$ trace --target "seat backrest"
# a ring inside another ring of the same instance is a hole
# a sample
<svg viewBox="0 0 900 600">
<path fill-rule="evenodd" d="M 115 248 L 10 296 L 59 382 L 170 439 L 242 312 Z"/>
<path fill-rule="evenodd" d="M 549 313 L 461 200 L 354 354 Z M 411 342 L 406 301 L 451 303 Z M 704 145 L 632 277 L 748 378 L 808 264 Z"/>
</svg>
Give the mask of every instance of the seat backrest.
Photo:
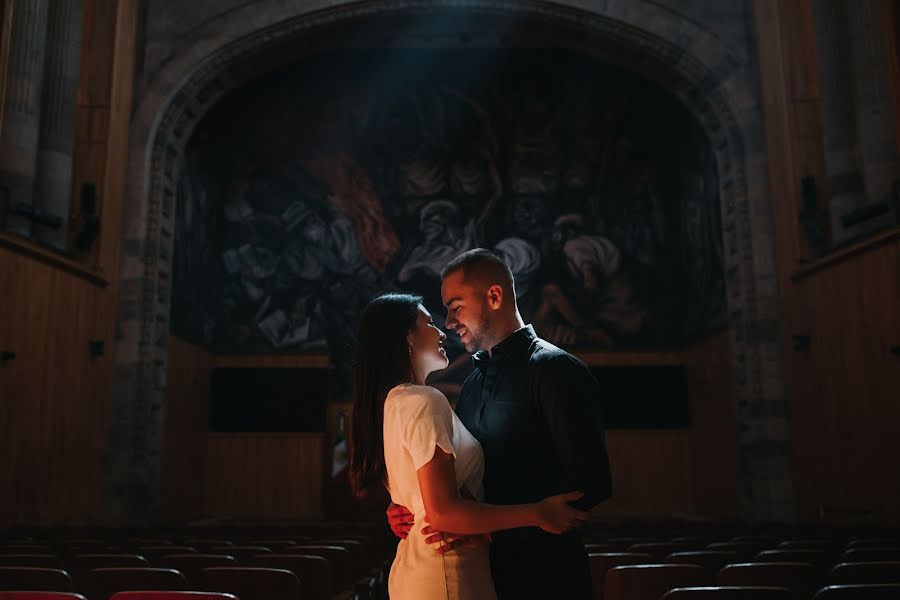
<svg viewBox="0 0 900 600">
<path fill-rule="evenodd" d="M 62 569 L 64 565 L 61 558 L 52 554 L 9 554 L 5 555 L 0 555 L 0 566 L 7 567 L 30 567 L 41 568 Z"/>
<path fill-rule="evenodd" d="M 280 553 L 285 554 L 295 554 L 319 556 L 327 558 L 332 565 L 333 577 L 333 590 L 339 590 L 344 589 L 352 585 L 352 572 L 351 555 L 350 551 L 345 548 L 338 546 L 305 544 L 286 548 Z"/>
<path fill-rule="evenodd" d="M 742 563 L 726 565 L 719 573 L 716 578 L 717 585 L 724 586 L 773 586 L 786 588 L 804 598 L 809 598 L 821 585 L 821 575 L 819 570 L 814 566 L 808 563 L 770 562 L 772 563 Z"/>
<path fill-rule="evenodd" d="M 750 541 L 738 541 L 736 542 L 719 542 L 708 544 L 706 549 L 716 551 L 728 551 L 737 553 L 741 560 L 748 560 L 752 558 L 760 552 L 768 548 L 769 544 L 760 542 Z"/>
<path fill-rule="evenodd" d="M 615 567 L 620 566 L 642 564 L 651 564 L 654 562 L 651 556 L 647 554 L 618 552 L 604 552 L 600 553 L 589 553 L 589 560 L 591 576 L 596 600 L 602 600 L 606 577 L 609 570 Z"/>
<path fill-rule="evenodd" d="M 840 585 L 828 586 L 821 589 L 814 595 L 814 600 L 895 600 L 900 597 L 900 585 L 894 584 L 873 584 L 869 585 Z"/>
<path fill-rule="evenodd" d="M 252 539 L 247 541 L 246 546 L 263 547 L 269 548 L 271 550 L 275 553 L 285 548 L 308 542 L 308 538 L 304 538 L 303 536 L 297 536 L 290 539 Z"/>
<path fill-rule="evenodd" d="M 234 545 L 232 541 L 225 539 L 199 538 L 189 538 L 184 540 L 182 545 L 196 549 L 200 553 L 209 553 L 210 548 L 225 546 L 230 546 Z"/>
<path fill-rule="evenodd" d="M 300 581 L 296 575 L 289 570 L 251 567 L 216 567 L 204 569 L 201 573 L 200 584 L 205 590 L 233 593 L 241 600 L 301 600 L 303 595 Z"/>
<path fill-rule="evenodd" d="M 111 568 L 98 568 L 89 570 L 85 587 L 86 595 L 92 600 L 107 600 L 114 594 L 121 591 L 144 590 L 187 590 L 187 580 L 178 570 L 149 567 L 113 567 Z"/>
<path fill-rule="evenodd" d="M 666 556 L 675 552 L 682 552 L 702 549 L 702 546 L 698 547 L 696 544 L 671 542 L 657 542 L 655 543 L 641 543 L 635 544 L 627 548 L 627 552 L 641 553 L 651 555 L 656 563 L 663 562 Z"/>
<path fill-rule="evenodd" d="M 739 562 L 739 558 L 737 553 L 730 551 L 715 551 L 708 550 L 702 551 L 679 552 L 668 555 L 663 561 L 667 564 L 691 564 L 701 566 L 714 578 L 721 568 L 728 564 Z"/>
<path fill-rule="evenodd" d="M 140 555 L 130 554 L 79 554 L 70 558 L 68 562 L 73 571 L 80 572 L 85 572 L 97 568 L 130 567 L 146 568 L 150 566 L 149 561 L 144 557 Z"/>
<path fill-rule="evenodd" d="M 849 541 L 846 546 L 847 549 L 872 548 L 900 548 L 900 538 L 880 537 L 865 537 L 863 538 L 857 538 Z"/>
<path fill-rule="evenodd" d="M 158 560 L 163 556 L 178 554 L 183 554 L 198 553 L 198 549 L 188 546 L 184 546 L 169 544 L 168 545 L 146 546 L 139 546 L 135 548 L 135 554 L 141 555 L 148 559 L 151 566 L 156 566 Z"/>
<path fill-rule="evenodd" d="M 657 600 L 668 591 L 680 587 L 703 587 L 711 584 L 710 578 L 702 567 L 694 565 L 670 564 L 651 564 L 649 565 L 635 565 L 614 567 L 607 572 L 603 596 L 604 600 Z"/>
<path fill-rule="evenodd" d="M 834 566 L 829 574 L 828 581 L 829 585 L 850 584 L 900 584 L 900 561 L 880 561 L 874 562 L 840 563 Z"/>
<path fill-rule="evenodd" d="M 9 591 L 27 591 L 31 590 L 69 592 L 73 590 L 73 581 L 67 571 L 59 569 L 26 567 L 0 567 L 0 590 Z"/>
<path fill-rule="evenodd" d="M 17 554 L 53 554 L 52 548 L 44 544 L 0 544 L 0 555 Z"/>
<path fill-rule="evenodd" d="M 314 600 L 328 600 L 335 594 L 333 569 L 330 561 L 323 556 L 301 555 L 272 554 L 257 556 L 251 560 L 249 566 L 254 567 L 285 569 L 294 573 L 299 579 L 303 587 L 305 599 Z"/>
<path fill-rule="evenodd" d="M 109 600 L 239 600 L 232 594 L 221 592 L 187 591 L 122 591 L 114 594 Z"/>
<path fill-rule="evenodd" d="M 244 565 L 255 556 L 265 554 L 271 554 L 272 550 L 268 547 L 258 546 L 231 545 L 229 546 L 223 546 L 213 547 L 209 549 L 209 554 L 224 554 L 234 557 L 237 561 L 239 566 Z"/>
<path fill-rule="evenodd" d="M 233 567 L 240 566 L 237 560 L 230 555 L 218 554 L 177 554 L 160 557 L 157 562 L 158 566 L 162 568 L 175 569 L 183 574 L 192 588 L 197 588 L 202 570 L 206 568 L 219 567 Z"/>
<path fill-rule="evenodd" d="M 88 600 L 82 595 L 77 593 L 71 592 L 39 591 L 0 591 L 0 600 Z"/>
<path fill-rule="evenodd" d="M 822 550 L 806 549 L 777 549 L 761 551 L 754 557 L 752 562 L 792 562 L 796 563 L 803 562 L 824 567 L 829 561 L 828 553 Z"/>
<path fill-rule="evenodd" d="M 662 600 L 797 600 L 795 594 L 786 588 L 762 586 L 715 586 L 709 587 L 675 588 L 662 596 Z"/>
<path fill-rule="evenodd" d="M 895 561 L 900 561 L 900 547 L 866 547 L 864 548 L 857 548 L 849 549 L 842 554 L 838 562 L 872 562 Z"/>
</svg>

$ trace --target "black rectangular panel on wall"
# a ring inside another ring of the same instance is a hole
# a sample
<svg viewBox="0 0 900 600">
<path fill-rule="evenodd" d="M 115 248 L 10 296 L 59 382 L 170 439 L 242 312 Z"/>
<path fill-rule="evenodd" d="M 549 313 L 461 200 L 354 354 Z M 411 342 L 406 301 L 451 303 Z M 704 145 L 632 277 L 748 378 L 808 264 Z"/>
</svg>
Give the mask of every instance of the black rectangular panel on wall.
<svg viewBox="0 0 900 600">
<path fill-rule="evenodd" d="M 690 425 L 690 407 L 686 373 L 683 365 L 643 365 L 639 366 L 595 366 L 590 369 L 599 382 L 602 394 L 603 425 L 607 429 L 662 429 L 685 428 Z"/>
<path fill-rule="evenodd" d="M 324 432 L 326 427 L 326 405 L 329 393 L 330 370 L 318 368 L 217 368 L 213 370 L 209 404 L 209 432 Z"/>
</svg>

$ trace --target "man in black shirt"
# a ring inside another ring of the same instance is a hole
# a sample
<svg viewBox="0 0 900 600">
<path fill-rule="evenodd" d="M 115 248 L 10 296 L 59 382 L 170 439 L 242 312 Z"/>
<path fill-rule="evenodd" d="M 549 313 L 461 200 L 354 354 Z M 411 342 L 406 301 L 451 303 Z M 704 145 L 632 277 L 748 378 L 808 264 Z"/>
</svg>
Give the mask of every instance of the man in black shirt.
<svg viewBox="0 0 900 600">
<path fill-rule="evenodd" d="M 447 309 L 446 327 L 458 334 L 467 351 L 473 353 L 475 368 L 464 383 L 456 409 L 460 420 L 482 445 L 485 457 L 484 489 L 488 504 L 514 504 L 536 502 L 550 495 L 579 490 L 585 494 L 575 505 L 586 511 L 611 495 L 611 477 L 599 412 L 600 388 L 584 363 L 572 355 L 537 337 L 531 326 L 525 326 L 516 306 L 512 273 L 502 259 L 486 249 L 467 250 L 450 262 L 443 271 L 442 299 Z M 581 537 L 577 530 L 557 537 L 534 527 L 495 532 L 491 549 L 491 569 L 499 600 L 530 598 L 560 598 L 588 600 L 593 597 L 588 560 Z M 404 538 L 402 506 L 388 510 L 393 530 Z"/>
</svg>

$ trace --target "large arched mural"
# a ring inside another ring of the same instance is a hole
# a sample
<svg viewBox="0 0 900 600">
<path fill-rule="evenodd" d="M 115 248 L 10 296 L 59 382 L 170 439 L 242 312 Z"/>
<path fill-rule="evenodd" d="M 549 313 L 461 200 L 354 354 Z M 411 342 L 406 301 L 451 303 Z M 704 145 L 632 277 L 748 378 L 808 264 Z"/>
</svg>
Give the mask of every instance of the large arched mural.
<svg viewBox="0 0 900 600">
<path fill-rule="evenodd" d="M 410 50 L 332 51 L 259 79 L 224 98 L 197 127 L 184 158 L 178 192 L 172 308 L 172 332 L 222 352 L 288 352 L 327 350 L 333 355 L 341 381 L 348 382 L 359 310 L 378 292 L 401 289 L 420 293 L 440 324 L 444 315 L 439 296 L 441 266 L 458 253 L 474 246 L 492 247 L 507 258 L 515 274 L 520 310 L 544 338 L 568 348 L 677 346 L 725 322 L 724 263 L 716 170 L 706 136 L 686 110 L 660 88 L 569 50 Z M 447 344 L 457 366 L 444 376 L 458 382 L 467 361 L 453 334 Z"/>
</svg>

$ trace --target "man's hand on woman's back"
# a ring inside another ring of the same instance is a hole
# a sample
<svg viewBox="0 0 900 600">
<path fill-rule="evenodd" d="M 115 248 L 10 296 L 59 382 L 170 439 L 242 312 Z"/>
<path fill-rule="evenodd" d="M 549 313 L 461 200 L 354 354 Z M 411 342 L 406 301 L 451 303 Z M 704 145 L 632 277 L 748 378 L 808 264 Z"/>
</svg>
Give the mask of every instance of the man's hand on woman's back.
<svg viewBox="0 0 900 600">
<path fill-rule="evenodd" d="M 410 532 L 414 523 L 414 517 L 405 506 L 392 503 L 387 508 L 386 512 L 390 527 L 394 534 L 401 539 L 406 539 Z"/>
</svg>

